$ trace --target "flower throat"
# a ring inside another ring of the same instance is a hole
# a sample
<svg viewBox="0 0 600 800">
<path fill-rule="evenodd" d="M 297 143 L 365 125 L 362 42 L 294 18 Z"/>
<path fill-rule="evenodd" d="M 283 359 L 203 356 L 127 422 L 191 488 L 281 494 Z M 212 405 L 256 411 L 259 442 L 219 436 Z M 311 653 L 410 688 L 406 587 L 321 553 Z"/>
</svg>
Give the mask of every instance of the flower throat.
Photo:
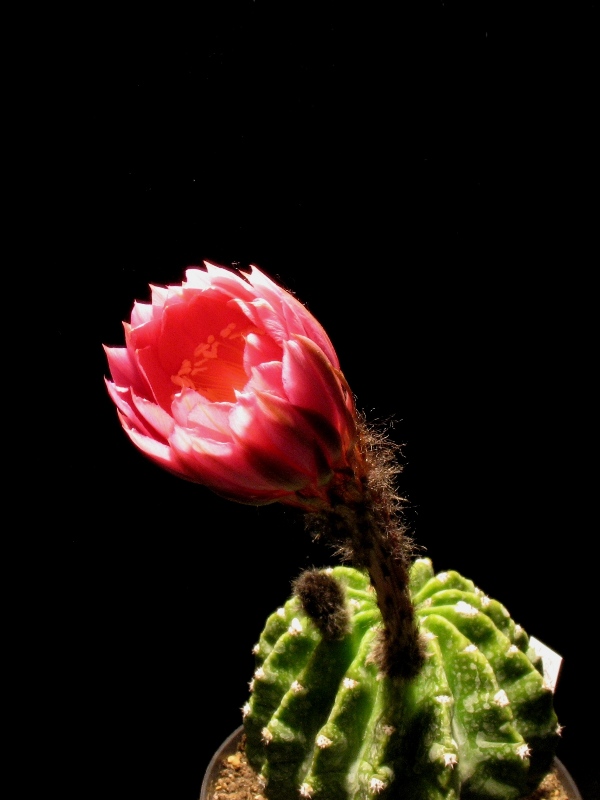
<svg viewBox="0 0 600 800">
<path fill-rule="evenodd" d="M 195 348 L 191 358 L 184 358 L 176 375 L 171 375 L 171 381 L 178 387 L 192 389 L 205 397 L 212 402 L 235 402 L 235 390 L 242 390 L 248 379 L 243 365 L 244 337 L 250 332 L 263 333 L 251 325 L 243 330 L 236 330 L 236 323 L 231 322 L 217 336 L 211 334 Z"/>
</svg>

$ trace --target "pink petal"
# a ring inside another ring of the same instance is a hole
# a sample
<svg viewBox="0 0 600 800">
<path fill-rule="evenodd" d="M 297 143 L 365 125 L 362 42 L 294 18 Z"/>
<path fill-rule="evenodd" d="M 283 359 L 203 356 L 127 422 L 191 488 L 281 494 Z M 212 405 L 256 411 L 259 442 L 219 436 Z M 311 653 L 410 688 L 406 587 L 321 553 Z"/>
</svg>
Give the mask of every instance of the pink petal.
<svg viewBox="0 0 600 800">
<path fill-rule="evenodd" d="M 151 294 L 151 299 L 154 315 L 159 314 L 170 294 L 170 288 L 150 284 Z"/>
<path fill-rule="evenodd" d="M 129 427 L 126 421 L 122 420 L 122 424 L 125 431 L 135 446 L 154 462 L 163 468 L 178 476 L 193 480 L 193 476 L 180 464 L 171 448 L 167 445 L 140 433 L 133 428 Z"/>
<path fill-rule="evenodd" d="M 159 406 L 152 402 L 138 396 L 132 392 L 132 401 L 139 414 L 157 435 L 167 441 L 174 429 L 174 422 L 172 417 Z"/>
<path fill-rule="evenodd" d="M 313 411 L 323 416 L 338 428 L 345 427 L 350 423 L 345 394 L 333 367 L 319 347 L 305 337 L 297 336 L 284 346 L 283 369 L 282 376 L 284 389 L 291 403 L 301 408 Z"/>
<path fill-rule="evenodd" d="M 153 317 L 153 308 L 151 304 L 143 303 L 136 301 L 133 306 L 130 317 L 130 322 L 132 327 L 137 327 L 151 321 Z"/>
<path fill-rule="evenodd" d="M 112 379 L 119 387 L 132 387 L 139 395 L 144 396 L 151 394 L 150 388 L 141 373 L 138 364 L 129 348 L 114 347 L 116 348 L 104 346 Z"/>
<path fill-rule="evenodd" d="M 231 301 L 232 304 L 237 306 L 253 324 L 275 340 L 279 344 L 288 338 L 288 334 L 284 319 L 264 298 L 258 298 L 249 303 L 236 299 Z"/>
<path fill-rule="evenodd" d="M 162 326 L 161 316 L 155 316 L 136 325 L 132 324 L 126 332 L 126 341 L 135 351 L 143 349 L 147 347 L 156 346 L 161 334 Z"/>
<path fill-rule="evenodd" d="M 232 442 L 216 442 L 193 436 L 177 427 L 171 439 L 171 445 L 177 456 L 186 466 L 189 472 L 195 475 L 197 481 L 219 491 L 241 494 L 246 498 L 245 502 L 253 502 L 252 498 L 259 497 L 265 498 L 268 493 L 274 499 L 294 491 L 282 485 L 281 478 L 278 474 L 268 475 L 260 470 L 260 465 L 253 464 L 244 450 Z"/>
<path fill-rule="evenodd" d="M 203 291 L 207 289 L 211 286 L 211 282 L 207 273 L 203 270 L 196 268 L 188 268 L 185 273 L 186 277 L 186 281 L 182 285 L 187 289 L 196 289 Z"/>
<path fill-rule="evenodd" d="M 231 441 L 231 433 L 229 425 L 229 417 L 232 407 L 232 403 L 211 403 L 193 390 L 184 389 L 179 396 L 174 399 L 172 406 L 173 417 L 178 425 L 189 430 L 192 435 L 221 442 Z"/>
<path fill-rule="evenodd" d="M 186 271 L 187 282 L 183 285 L 187 287 L 205 289 L 209 288 L 218 289 L 227 299 L 238 298 L 246 300 L 250 300 L 256 297 L 256 293 L 248 281 L 239 274 L 231 270 L 217 266 L 205 261 L 206 272 L 196 269 Z"/>
<path fill-rule="evenodd" d="M 121 416 L 125 418 L 130 426 L 138 430 L 142 433 L 148 436 L 152 436 L 152 432 L 147 426 L 143 419 L 139 414 L 134 406 L 130 389 L 117 386 L 111 382 L 105 379 L 106 386 L 109 394 Z"/>
<path fill-rule="evenodd" d="M 334 366 L 339 369 L 338 359 L 330 339 L 322 326 L 303 304 L 298 301 L 292 294 L 278 285 L 256 267 L 252 267 L 252 271 L 249 280 L 256 287 L 260 294 L 270 305 L 278 316 L 284 320 L 286 332 L 285 339 L 290 338 L 296 334 L 305 336 L 315 342 L 323 351 Z"/>
<path fill-rule="evenodd" d="M 270 336 L 253 333 L 248 333 L 245 338 L 246 342 L 244 352 L 244 369 L 249 376 L 253 367 L 257 367 L 265 362 L 281 362 L 283 351 L 280 345 L 275 342 Z"/>
<path fill-rule="evenodd" d="M 269 392 L 287 400 L 283 387 L 282 376 L 282 363 L 279 361 L 263 363 L 252 369 L 251 379 L 247 385 L 245 390 L 246 392 L 257 391 Z"/>
<path fill-rule="evenodd" d="M 167 413 L 170 409 L 172 400 L 177 388 L 173 383 L 171 379 L 171 375 L 165 371 L 159 359 L 157 349 L 148 347 L 137 352 L 137 356 L 140 367 L 151 388 L 153 398 Z"/>
<path fill-rule="evenodd" d="M 295 485 L 299 488 L 307 484 L 307 478 L 320 481 L 331 474 L 331 470 L 317 448 L 314 433 L 288 402 L 268 393 L 250 393 L 238 397 L 238 402 L 232 411 L 230 417 L 231 431 L 239 443 L 251 454 L 251 458 L 278 465 L 279 472 L 288 476 L 285 480 L 286 486 Z"/>
</svg>

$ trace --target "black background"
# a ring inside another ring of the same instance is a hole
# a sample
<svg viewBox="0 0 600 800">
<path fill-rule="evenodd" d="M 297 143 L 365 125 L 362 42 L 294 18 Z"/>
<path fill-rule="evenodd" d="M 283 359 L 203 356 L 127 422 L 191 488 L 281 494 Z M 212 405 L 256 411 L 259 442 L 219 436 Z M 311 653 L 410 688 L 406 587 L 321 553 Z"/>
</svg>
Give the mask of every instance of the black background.
<svg viewBox="0 0 600 800">
<path fill-rule="evenodd" d="M 101 344 L 118 345 L 134 299 L 148 300 L 148 284 L 179 283 L 186 267 L 203 263 L 257 265 L 296 294 L 327 329 L 360 406 L 371 420 L 388 420 L 392 438 L 403 446 L 400 485 L 412 534 L 437 569 L 456 568 L 508 607 L 516 621 L 565 657 L 555 705 L 565 729 L 558 753 L 588 800 L 598 791 L 591 760 L 597 740 L 590 723 L 598 712 L 591 647 L 594 525 L 584 510 L 591 492 L 593 359 L 589 356 L 594 289 L 597 188 L 592 129 L 597 18 L 595 2 L 553 12 L 539 4 L 512 13 L 495 4 L 427 2 L 406 8 L 256 2 L 201 6 L 189 15 L 92 13 L 74 20 L 52 48 L 51 69 L 38 71 L 48 135 L 42 148 L 49 174 L 42 206 L 47 235 L 40 257 L 48 270 L 53 314 L 47 331 L 57 392 L 45 401 L 54 415 L 58 465 L 44 512 L 56 524 L 39 550 L 53 578 L 40 612 L 43 661 L 55 669 L 41 680 L 49 727 L 59 717 L 62 732 L 56 779 L 74 795 L 195 800 L 208 760 L 221 741 L 239 724 L 254 663 L 250 652 L 266 616 L 287 597 L 291 580 L 306 566 L 332 560 L 305 535 L 301 513 L 275 505 L 258 509 L 236 505 L 163 472 L 136 452 L 122 431 L 102 381 L 107 371 Z"/>
</svg>

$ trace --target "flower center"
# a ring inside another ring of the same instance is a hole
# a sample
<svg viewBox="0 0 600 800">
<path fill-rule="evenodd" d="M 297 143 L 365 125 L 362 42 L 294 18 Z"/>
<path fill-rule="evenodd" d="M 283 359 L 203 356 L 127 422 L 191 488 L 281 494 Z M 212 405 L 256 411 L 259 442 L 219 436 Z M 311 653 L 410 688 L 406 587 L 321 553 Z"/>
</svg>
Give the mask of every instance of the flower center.
<svg viewBox="0 0 600 800">
<path fill-rule="evenodd" d="M 245 335 L 250 332 L 261 332 L 252 326 L 242 330 L 235 330 L 237 323 L 231 322 L 216 336 L 211 334 L 195 348 L 192 358 L 185 358 L 182 362 L 177 374 L 171 376 L 171 380 L 177 387 L 193 389 L 212 402 L 235 402 L 235 390 L 242 390 L 248 379 L 243 366 Z"/>
</svg>

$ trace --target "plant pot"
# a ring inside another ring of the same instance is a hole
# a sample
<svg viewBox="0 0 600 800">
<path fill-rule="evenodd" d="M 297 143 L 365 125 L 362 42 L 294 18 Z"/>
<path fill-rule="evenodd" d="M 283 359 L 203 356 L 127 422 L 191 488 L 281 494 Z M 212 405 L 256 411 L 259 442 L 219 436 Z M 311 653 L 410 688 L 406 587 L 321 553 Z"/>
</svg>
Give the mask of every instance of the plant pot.
<svg viewBox="0 0 600 800">
<path fill-rule="evenodd" d="M 211 800 L 211 794 L 219 774 L 222 759 L 235 753 L 237 749 L 243 733 L 243 726 L 240 726 L 223 742 L 212 758 L 208 766 L 202 783 L 199 800 Z M 583 800 L 579 791 L 570 774 L 559 759 L 555 758 L 554 763 L 560 781 L 570 800 Z"/>
</svg>

